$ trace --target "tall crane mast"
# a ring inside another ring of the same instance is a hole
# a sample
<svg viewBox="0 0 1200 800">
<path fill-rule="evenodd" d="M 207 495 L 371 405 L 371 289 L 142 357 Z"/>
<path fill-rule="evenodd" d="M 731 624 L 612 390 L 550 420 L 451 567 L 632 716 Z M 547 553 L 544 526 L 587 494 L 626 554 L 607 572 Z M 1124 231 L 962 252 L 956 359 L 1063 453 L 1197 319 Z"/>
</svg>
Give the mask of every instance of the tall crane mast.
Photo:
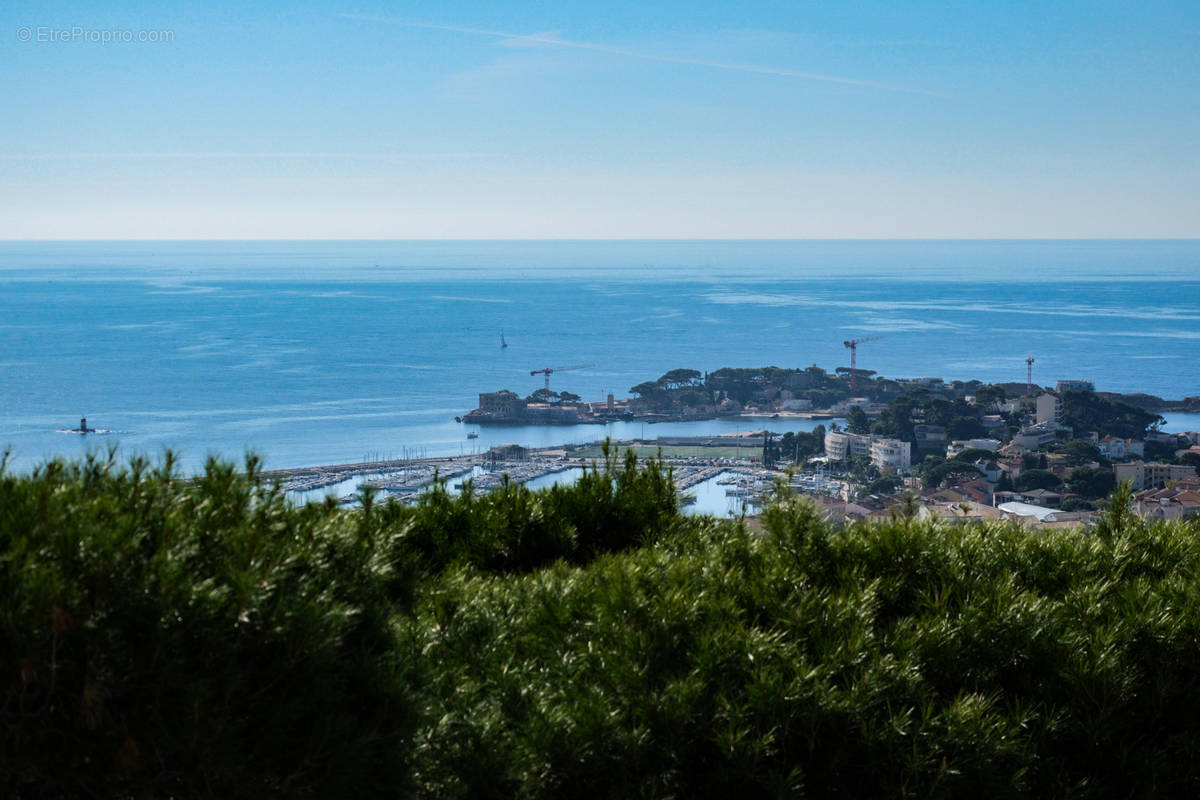
<svg viewBox="0 0 1200 800">
<path fill-rule="evenodd" d="M 551 373 L 586 368 L 595 366 L 595 364 L 581 364 L 569 366 L 548 368 L 532 370 L 529 375 L 545 374 L 545 388 L 548 393 L 549 391 Z"/>
<path fill-rule="evenodd" d="M 878 340 L 883 337 L 875 336 L 843 341 L 844 346 L 850 349 L 851 356 L 850 373 L 850 393 L 852 398 L 857 395 L 856 349 L 859 344 Z"/>
</svg>

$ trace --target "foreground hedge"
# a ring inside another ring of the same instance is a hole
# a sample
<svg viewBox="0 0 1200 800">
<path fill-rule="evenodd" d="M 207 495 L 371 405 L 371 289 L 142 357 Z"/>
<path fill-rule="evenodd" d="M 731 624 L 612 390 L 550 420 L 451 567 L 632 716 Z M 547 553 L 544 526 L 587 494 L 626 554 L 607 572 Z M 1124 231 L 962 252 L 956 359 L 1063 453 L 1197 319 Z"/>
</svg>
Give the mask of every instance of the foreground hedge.
<svg viewBox="0 0 1200 800">
<path fill-rule="evenodd" d="M 610 457 L 576 487 L 538 495 L 514 484 L 486 499 L 436 488 L 415 508 L 376 504 L 368 492 L 361 512 L 342 511 L 332 502 L 296 508 L 260 476 L 254 459 L 243 473 L 214 460 L 194 482 L 180 479 L 169 461 L 153 470 L 142 460 L 120 467 L 112 453 L 78 463 L 50 462 L 29 476 L 0 476 L 0 796 L 73 796 L 130 792 L 157 795 L 230 797 L 299 794 L 405 793 L 408 783 L 414 698 L 411 643 L 397 639 L 394 619 L 410 608 L 420 588 L 453 563 L 500 571 L 526 570 L 562 557 L 578 561 L 654 538 L 676 521 L 673 489 L 667 472 Z"/>
<path fill-rule="evenodd" d="M 905 520 L 838 530 L 821 524 L 807 503 L 786 500 L 765 512 L 763 535 L 713 522 L 636 552 L 601 559 L 585 571 L 561 566 L 509 581 L 458 570 L 448 575 L 424 600 L 405 631 L 427 657 L 415 765 L 419 785 L 430 796 L 728 796 L 733 795 L 956 796 L 1074 796 L 1193 795 L 1200 785 L 1200 581 L 1196 525 L 1144 525 L 1120 509 L 1098 532 L 1041 534 L 1001 525 L 936 526 Z"/>
<path fill-rule="evenodd" d="M 210 464 L 207 474 L 192 486 L 138 461 L 126 470 L 94 458 L 80 464 L 49 463 L 30 478 L 3 477 L 0 483 L 0 646 L 4 667 L 0 713 L 0 794 L 7 796 L 106 796 L 133 789 L 154 795 L 251 796 L 284 789 L 383 788 L 405 780 L 402 752 L 413 714 L 396 673 L 397 645 L 390 624 L 395 575 L 377 538 L 343 513 L 315 507 L 297 512 L 255 477 L 237 476 L 229 465 Z"/>
<path fill-rule="evenodd" d="M 1001 525 L 938 525 L 901 517 L 889 524 L 831 529 L 803 502 L 783 497 L 763 513 L 762 528 L 677 516 L 668 473 L 611 459 L 576 488 L 536 494 L 512 485 L 491 497 L 433 492 L 415 509 L 367 500 L 357 513 L 326 504 L 294 509 L 257 477 L 215 463 L 194 483 L 138 462 L 127 468 L 94 459 L 78 464 L 51 463 L 26 478 L 0 474 L 0 794 L 7 796 L 586 796 L 989 795 L 1108 796 L 1196 793 L 1200 778 L 1200 531 L 1195 523 L 1145 525 L 1120 497 L 1096 531 L 1036 533 Z"/>
</svg>

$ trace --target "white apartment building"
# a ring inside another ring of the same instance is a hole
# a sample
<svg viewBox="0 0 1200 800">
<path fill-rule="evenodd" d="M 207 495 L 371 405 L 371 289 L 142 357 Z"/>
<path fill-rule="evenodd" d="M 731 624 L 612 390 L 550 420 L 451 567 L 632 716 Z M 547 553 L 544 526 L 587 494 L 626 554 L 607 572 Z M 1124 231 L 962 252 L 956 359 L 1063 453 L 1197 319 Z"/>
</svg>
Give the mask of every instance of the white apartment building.
<svg viewBox="0 0 1200 800">
<path fill-rule="evenodd" d="M 1048 424 L 1055 425 L 1061 425 L 1063 416 L 1063 406 L 1061 397 L 1053 393 L 1045 393 L 1036 398 L 1036 421 L 1038 425 Z"/>
<path fill-rule="evenodd" d="M 826 432 L 824 443 L 826 455 L 832 461 L 842 461 L 852 457 L 862 456 L 870 458 L 872 464 L 879 468 L 901 469 L 911 467 L 911 443 L 872 435 L 865 435 L 842 432 Z"/>
<path fill-rule="evenodd" d="M 871 436 L 870 455 L 872 463 L 879 468 L 903 469 L 911 466 L 911 443 L 887 438 Z"/>
<path fill-rule="evenodd" d="M 870 456 L 870 436 L 841 432 L 826 431 L 824 445 L 826 456 L 832 461 L 843 461 L 848 458 L 860 456 Z"/>
</svg>

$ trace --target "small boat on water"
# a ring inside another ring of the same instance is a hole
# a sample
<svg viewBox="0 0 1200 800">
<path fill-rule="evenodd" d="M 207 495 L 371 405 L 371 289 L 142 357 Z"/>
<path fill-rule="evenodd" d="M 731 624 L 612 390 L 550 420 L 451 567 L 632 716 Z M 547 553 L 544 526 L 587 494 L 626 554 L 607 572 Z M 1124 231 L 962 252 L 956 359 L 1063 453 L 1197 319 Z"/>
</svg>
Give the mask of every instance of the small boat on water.
<svg viewBox="0 0 1200 800">
<path fill-rule="evenodd" d="M 500 345 L 502 349 L 509 347 L 504 336 L 503 329 L 500 335 Z"/>
<path fill-rule="evenodd" d="M 117 433 L 117 431 L 89 427 L 86 417 L 82 417 L 80 421 L 79 427 L 67 429 L 57 429 L 56 433 L 85 435 L 92 434 L 100 435 Z"/>
<path fill-rule="evenodd" d="M 469 439 L 477 439 L 479 436 L 478 432 L 472 431 L 467 434 L 466 438 Z"/>
</svg>

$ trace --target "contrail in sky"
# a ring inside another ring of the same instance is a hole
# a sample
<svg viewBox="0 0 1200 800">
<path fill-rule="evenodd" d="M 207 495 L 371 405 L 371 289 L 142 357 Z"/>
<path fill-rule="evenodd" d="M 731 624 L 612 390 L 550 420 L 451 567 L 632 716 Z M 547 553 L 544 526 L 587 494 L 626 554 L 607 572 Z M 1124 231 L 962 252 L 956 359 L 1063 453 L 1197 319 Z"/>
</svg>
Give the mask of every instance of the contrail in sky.
<svg viewBox="0 0 1200 800">
<path fill-rule="evenodd" d="M 935 92 L 852 78 L 781 68 L 751 65 L 654 53 L 626 48 L 583 41 L 562 39 L 546 33 L 522 34 L 486 29 L 343 13 L 338 16 L 350 19 L 394 24 L 410 27 L 454 32 L 512 41 L 605 53 L 643 60 L 699 66 L 724 70 L 795 78 L 931 96 L 942 96 Z"/>
</svg>

